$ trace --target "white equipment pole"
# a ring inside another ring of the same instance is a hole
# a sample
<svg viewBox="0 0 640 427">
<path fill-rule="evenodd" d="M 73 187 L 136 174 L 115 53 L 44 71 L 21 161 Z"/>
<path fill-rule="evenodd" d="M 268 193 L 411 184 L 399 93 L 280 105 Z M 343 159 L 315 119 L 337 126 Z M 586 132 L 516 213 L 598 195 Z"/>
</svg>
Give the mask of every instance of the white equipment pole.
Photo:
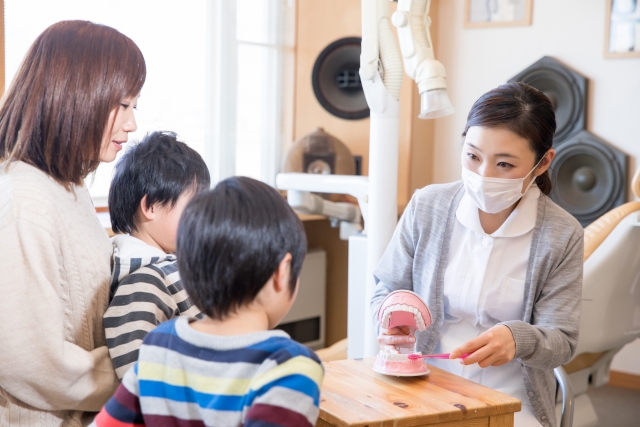
<svg viewBox="0 0 640 427">
<path fill-rule="evenodd" d="M 364 326 L 363 357 L 372 356 L 379 352 L 370 304 L 375 288 L 373 273 L 383 254 L 392 236 L 397 223 L 398 146 L 399 134 L 399 98 L 403 71 L 401 58 L 390 25 L 388 0 L 362 0 L 362 17 L 363 31 L 360 75 L 364 91 L 370 110 L 369 185 L 368 223 L 366 227 L 367 237 L 367 260 L 364 299 L 364 316 L 361 320 Z"/>
<path fill-rule="evenodd" d="M 348 358 L 358 358 L 375 355 L 379 350 L 370 302 L 375 290 L 373 273 L 391 239 L 397 223 L 397 200 L 399 125 L 399 100 L 404 66 L 407 75 L 417 82 L 421 100 L 420 118 L 437 118 L 454 112 L 446 91 L 446 74 L 443 65 L 435 60 L 429 32 L 430 21 L 428 15 L 430 0 L 400 0 L 392 21 L 398 29 L 402 58 L 396 44 L 389 18 L 389 0 L 362 0 L 362 48 L 359 73 L 366 99 L 370 109 L 370 148 L 368 177 L 311 175 L 307 174 L 278 174 L 277 188 L 295 191 L 290 198 L 290 204 L 305 210 L 334 215 L 343 222 L 354 221 L 354 214 L 347 207 L 322 201 L 300 192 L 317 192 L 350 194 L 357 198 L 361 209 L 365 228 L 363 233 L 353 235 L 354 227 L 346 227 L 345 236 L 349 234 Z"/>
<path fill-rule="evenodd" d="M 369 223 L 367 227 L 367 260 L 365 288 L 364 329 L 363 356 L 373 356 L 379 351 L 370 306 L 370 302 L 375 290 L 373 273 L 392 237 L 397 221 L 397 200 L 399 105 L 400 88 L 402 83 L 403 63 L 408 76 L 417 82 L 421 98 L 420 118 L 437 118 L 452 113 L 453 109 L 446 92 L 446 75 L 444 66 L 434 59 L 433 48 L 429 31 L 430 19 L 428 15 L 431 0 L 399 0 L 397 11 L 393 14 L 393 24 L 397 27 L 402 51 L 402 59 L 395 43 L 389 20 L 389 2 L 385 0 L 362 0 L 362 46 L 360 75 L 366 99 L 371 111 L 369 181 Z M 355 329 L 350 318 L 349 333 Z M 356 353 L 350 349 L 350 357 Z"/>
</svg>

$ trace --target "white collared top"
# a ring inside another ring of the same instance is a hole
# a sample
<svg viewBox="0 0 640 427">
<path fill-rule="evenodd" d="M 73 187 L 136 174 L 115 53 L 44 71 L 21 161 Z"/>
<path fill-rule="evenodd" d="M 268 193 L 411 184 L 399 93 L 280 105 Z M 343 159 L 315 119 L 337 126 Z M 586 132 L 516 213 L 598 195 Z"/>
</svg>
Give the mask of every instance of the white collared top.
<svg viewBox="0 0 640 427">
<path fill-rule="evenodd" d="M 480 223 L 478 209 L 469 196 L 463 195 L 456 212 L 456 221 L 453 228 L 447 265 L 444 278 L 444 306 L 445 318 L 435 353 L 448 353 L 502 321 L 523 319 L 524 285 L 533 232 L 536 223 L 538 202 L 540 191 L 537 186 L 531 186 L 503 225 L 495 232 L 489 235 L 484 232 Z M 525 405 L 529 405 L 519 362 L 515 360 L 498 367 L 480 368 L 477 364 L 466 366 L 447 360 L 435 360 L 428 363 L 463 377 L 518 398 Z"/>
<path fill-rule="evenodd" d="M 445 320 L 452 323 L 465 319 L 474 326 L 489 328 L 500 322 L 510 320 L 521 320 L 523 314 L 524 284 L 533 232 L 536 221 L 538 199 L 541 193 L 537 186 L 532 186 L 521 199 L 516 208 L 501 227 L 490 235 L 485 233 L 480 223 L 478 210 L 469 196 L 463 195 L 456 212 L 457 221 L 454 226 L 450 245 L 449 256 L 444 281 L 444 302 Z"/>
</svg>

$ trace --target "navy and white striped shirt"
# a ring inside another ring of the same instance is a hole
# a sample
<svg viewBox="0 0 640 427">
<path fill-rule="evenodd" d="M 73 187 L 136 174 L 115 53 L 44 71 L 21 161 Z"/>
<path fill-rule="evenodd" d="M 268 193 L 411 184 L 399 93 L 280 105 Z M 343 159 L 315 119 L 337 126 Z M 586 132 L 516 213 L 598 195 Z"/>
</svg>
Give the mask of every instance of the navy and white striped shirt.
<svg viewBox="0 0 640 427">
<path fill-rule="evenodd" d="M 180 278 L 175 255 L 166 254 L 159 249 L 152 247 L 140 240 L 129 235 L 118 235 L 113 238 L 114 253 L 112 260 L 112 275 L 109 307 L 103 317 L 108 349 L 118 378 L 122 379 L 126 372 L 138 358 L 138 350 L 145 336 L 160 323 L 182 315 L 200 317 L 200 310 L 193 305 L 185 291 Z"/>
</svg>

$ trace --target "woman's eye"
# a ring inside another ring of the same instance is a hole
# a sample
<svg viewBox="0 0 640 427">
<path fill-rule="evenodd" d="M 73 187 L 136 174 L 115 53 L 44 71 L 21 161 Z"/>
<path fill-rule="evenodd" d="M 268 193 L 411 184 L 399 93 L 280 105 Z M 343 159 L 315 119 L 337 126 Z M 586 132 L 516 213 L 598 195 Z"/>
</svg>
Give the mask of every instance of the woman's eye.
<svg viewBox="0 0 640 427">
<path fill-rule="evenodd" d="M 121 107 L 125 109 L 125 110 L 131 105 L 129 104 L 121 103 Z"/>
<path fill-rule="evenodd" d="M 472 153 L 467 153 L 467 156 L 472 160 L 478 160 L 478 157 Z"/>
<path fill-rule="evenodd" d="M 511 168 L 514 166 L 510 164 L 505 162 L 499 162 L 497 165 L 498 167 L 503 168 Z"/>
</svg>

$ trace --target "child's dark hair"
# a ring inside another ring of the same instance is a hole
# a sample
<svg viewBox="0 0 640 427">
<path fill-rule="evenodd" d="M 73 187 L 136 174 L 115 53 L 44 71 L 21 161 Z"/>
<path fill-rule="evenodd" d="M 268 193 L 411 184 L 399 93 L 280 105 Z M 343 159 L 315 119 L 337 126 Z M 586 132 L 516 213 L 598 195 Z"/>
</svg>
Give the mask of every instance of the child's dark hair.
<svg viewBox="0 0 640 427">
<path fill-rule="evenodd" d="M 552 148 L 554 135 L 556 130 L 556 121 L 552 103 L 544 93 L 524 83 L 518 82 L 511 82 L 500 86 L 482 95 L 474 104 L 469 113 L 466 125 L 462 136 L 465 137 L 469 128 L 473 126 L 503 128 L 511 131 L 523 138 L 528 140 L 535 155 L 535 165 Z M 536 178 L 536 183 L 543 194 L 549 195 L 553 186 L 548 171 Z"/>
<path fill-rule="evenodd" d="M 306 249 L 306 238 L 302 223 L 283 197 L 276 190 L 261 182 L 247 177 L 233 177 L 222 181 L 212 190 L 200 193 L 192 199 L 183 212 L 179 225 L 176 251 L 181 278 L 187 292 L 196 306 L 210 318 L 221 319 L 241 306 L 253 301 L 262 288 L 275 272 L 287 253 L 291 253 L 290 294 L 294 293 Z"/>
<path fill-rule="evenodd" d="M 116 164 L 114 176 L 110 187 L 108 201 L 113 233 L 130 233 L 137 230 L 134 218 L 141 201 L 146 194 L 146 207 L 156 204 L 174 206 L 182 194 L 188 191 L 198 192 L 208 188 L 210 184 L 210 177 L 208 169 L 201 156 L 183 142 L 178 141 L 174 132 L 157 131 L 146 135 L 140 142 L 131 146 Z"/>
</svg>

